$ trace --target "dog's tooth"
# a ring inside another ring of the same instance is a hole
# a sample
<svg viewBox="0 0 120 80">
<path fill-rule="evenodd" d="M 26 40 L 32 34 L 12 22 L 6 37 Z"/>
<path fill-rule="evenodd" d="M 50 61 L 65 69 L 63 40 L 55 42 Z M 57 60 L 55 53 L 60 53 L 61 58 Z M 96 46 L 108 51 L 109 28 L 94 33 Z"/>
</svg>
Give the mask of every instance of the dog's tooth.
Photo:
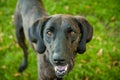
<svg viewBox="0 0 120 80">
<path fill-rule="evenodd" d="M 55 71 L 57 71 L 57 66 L 55 66 Z"/>
<path fill-rule="evenodd" d="M 68 63 L 65 68 L 65 72 L 68 68 Z"/>
</svg>

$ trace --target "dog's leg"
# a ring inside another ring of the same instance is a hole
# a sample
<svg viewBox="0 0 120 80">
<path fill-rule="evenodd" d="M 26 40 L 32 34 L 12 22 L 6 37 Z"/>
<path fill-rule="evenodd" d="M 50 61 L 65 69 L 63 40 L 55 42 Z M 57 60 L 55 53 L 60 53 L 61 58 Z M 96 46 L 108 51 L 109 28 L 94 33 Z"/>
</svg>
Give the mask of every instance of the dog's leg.
<svg viewBox="0 0 120 80">
<path fill-rule="evenodd" d="M 15 15 L 15 20 L 14 18 L 15 22 L 16 34 L 16 35 L 19 46 L 22 48 L 24 55 L 24 56 L 21 66 L 20 64 L 19 72 L 23 72 L 26 68 L 27 66 L 27 62 L 28 54 L 27 47 L 25 43 L 25 37 L 22 25 L 22 19 L 20 14 L 18 13 L 20 12 L 16 12 Z"/>
</svg>

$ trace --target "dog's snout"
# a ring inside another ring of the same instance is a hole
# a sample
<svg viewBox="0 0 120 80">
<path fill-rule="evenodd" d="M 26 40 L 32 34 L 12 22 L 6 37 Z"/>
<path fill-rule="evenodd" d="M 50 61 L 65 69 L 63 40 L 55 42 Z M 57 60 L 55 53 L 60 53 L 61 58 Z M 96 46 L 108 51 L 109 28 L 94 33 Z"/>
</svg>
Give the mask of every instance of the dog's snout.
<svg viewBox="0 0 120 80">
<path fill-rule="evenodd" d="M 64 64 L 65 63 L 65 59 L 64 56 L 62 56 L 58 54 L 54 54 L 53 57 L 53 62 L 56 64 Z"/>
</svg>

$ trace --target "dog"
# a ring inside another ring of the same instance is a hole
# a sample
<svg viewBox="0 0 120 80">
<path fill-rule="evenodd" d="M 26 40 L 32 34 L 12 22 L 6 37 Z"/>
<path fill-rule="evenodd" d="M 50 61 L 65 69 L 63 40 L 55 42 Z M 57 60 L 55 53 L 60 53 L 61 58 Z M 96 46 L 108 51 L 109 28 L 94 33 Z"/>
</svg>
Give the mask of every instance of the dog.
<svg viewBox="0 0 120 80">
<path fill-rule="evenodd" d="M 28 52 L 26 42 L 25 44 L 25 39 L 27 40 L 30 45 L 37 54 L 38 62 L 38 79 L 41 80 L 62 80 L 63 76 L 68 73 L 73 69 L 76 55 L 77 53 L 81 54 L 85 52 L 86 50 L 86 43 L 87 43 L 92 39 L 93 33 L 93 28 L 90 24 L 84 17 L 80 16 L 76 16 L 64 14 L 58 14 L 50 16 L 47 13 L 44 8 L 43 4 L 41 0 L 19 0 L 16 8 L 14 18 L 15 26 L 15 30 L 17 41 L 19 45 L 22 49 L 24 54 L 24 56 L 22 64 L 20 65 L 19 72 L 23 72 L 27 67 Z"/>
</svg>

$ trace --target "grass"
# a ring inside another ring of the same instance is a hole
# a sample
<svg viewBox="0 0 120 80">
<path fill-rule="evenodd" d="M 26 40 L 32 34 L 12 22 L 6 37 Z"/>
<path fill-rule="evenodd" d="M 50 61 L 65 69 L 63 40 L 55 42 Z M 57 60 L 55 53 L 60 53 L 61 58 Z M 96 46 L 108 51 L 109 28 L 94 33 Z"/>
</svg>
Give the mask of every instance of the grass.
<svg viewBox="0 0 120 80">
<path fill-rule="evenodd" d="M 120 11 L 120 7 L 119 5 L 120 1 L 118 0 L 115 1 L 111 0 L 83 0 L 44 0 L 44 4 L 46 9 L 50 15 L 57 14 L 64 14 L 81 15 L 85 16 L 89 22 L 93 25 L 94 29 L 94 34 L 93 38 L 91 42 L 87 44 L 87 51 L 83 54 L 78 54 L 77 58 L 76 59 L 76 64 L 73 70 L 63 78 L 66 80 L 120 80 L 120 21 L 120 17 L 119 15 Z M 37 78 L 37 65 L 35 52 L 30 48 L 29 49 L 30 54 L 29 55 L 29 66 L 25 71 L 23 74 L 18 74 L 17 71 L 18 68 L 23 56 L 22 51 L 18 45 L 16 41 L 14 30 L 13 17 L 14 12 L 16 4 L 16 0 L 0 0 L 0 80 L 36 80 Z"/>
</svg>

